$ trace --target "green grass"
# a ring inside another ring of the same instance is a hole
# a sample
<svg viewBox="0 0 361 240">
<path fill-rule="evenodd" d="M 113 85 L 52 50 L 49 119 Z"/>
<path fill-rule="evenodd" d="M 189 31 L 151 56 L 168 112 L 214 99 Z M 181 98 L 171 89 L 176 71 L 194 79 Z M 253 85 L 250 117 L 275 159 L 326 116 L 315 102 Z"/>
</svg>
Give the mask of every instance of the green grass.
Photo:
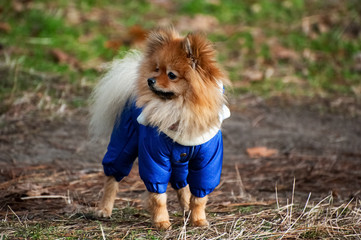
<svg viewBox="0 0 361 240">
<path fill-rule="evenodd" d="M 11 29 L 0 29 L 0 44 L 2 48 L 0 59 L 8 68 L 0 85 L 0 100 L 13 99 L 27 91 L 43 91 L 46 75 L 58 75 L 65 84 L 69 84 L 79 96 L 70 101 L 70 105 L 76 107 L 81 106 L 86 102 L 79 99 L 85 91 L 77 92 L 84 78 L 89 84 L 88 89 L 96 80 L 100 74 L 97 70 L 102 63 L 109 61 L 119 55 L 117 51 L 106 46 L 109 40 L 120 41 L 119 52 L 133 47 L 132 40 L 128 38 L 128 30 L 136 24 L 147 30 L 155 28 L 161 19 L 173 19 L 168 23 L 178 24 L 178 20 L 183 17 L 191 18 L 198 14 L 210 15 L 218 20 L 218 26 L 208 31 L 209 38 L 216 43 L 219 54 L 218 58 L 235 84 L 234 94 L 252 93 L 263 96 L 285 95 L 296 96 L 324 96 L 328 97 L 347 96 L 357 97 L 357 93 L 353 89 L 360 87 L 361 72 L 354 69 L 355 63 L 354 56 L 361 51 L 360 31 L 361 20 L 359 13 L 361 8 L 356 0 L 344 1 L 296 0 L 272 1 L 265 0 L 257 1 L 250 0 L 240 1 L 228 0 L 222 1 L 188 0 L 173 4 L 169 9 L 165 9 L 148 1 L 97 1 L 93 0 L 79 1 L 70 4 L 66 0 L 47 1 L 35 0 L 28 3 L 22 3 L 19 11 L 11 1 L 5 2 L 1 8 L 0 23 L 7 23 Z M 256 82 L 244 79 L 244 72 L 250 69 L 264 73 L 270 68 L 275 73 Z M 75 66 L 67 60 L 59 63 L 51 52 L 55 49 L 60 50 L 75 60 Z M 291 51 L 297 57 L 282 59 L 273 53 L 278 46 Z M 291 83 L 283 79 L 296 76 L 300 81 Z M 43 73 L 43 77 L 36 77 L 32 72 Z M 311 54 L 312 58 L 305 56 L 305 51 Z M 305 20 L 311 16 L 310 24 Z M 23 74 L 17 73 L 20 68 Z"/>
</svg>

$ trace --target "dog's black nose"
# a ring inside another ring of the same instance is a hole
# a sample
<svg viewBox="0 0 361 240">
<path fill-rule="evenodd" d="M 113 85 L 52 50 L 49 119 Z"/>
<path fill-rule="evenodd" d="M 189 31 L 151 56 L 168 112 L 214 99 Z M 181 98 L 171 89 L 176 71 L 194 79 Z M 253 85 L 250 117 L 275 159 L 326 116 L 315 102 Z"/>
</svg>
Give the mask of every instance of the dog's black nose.
<svg viewBox="0 0 361 240">
<path fill-rule="evenodd" d="M 148 81 L 148 85 L 151 86 L 152 86 L 156 83 L 156 79 L 154 78 L 150 78 L 146 81 Z"/>
</svg>

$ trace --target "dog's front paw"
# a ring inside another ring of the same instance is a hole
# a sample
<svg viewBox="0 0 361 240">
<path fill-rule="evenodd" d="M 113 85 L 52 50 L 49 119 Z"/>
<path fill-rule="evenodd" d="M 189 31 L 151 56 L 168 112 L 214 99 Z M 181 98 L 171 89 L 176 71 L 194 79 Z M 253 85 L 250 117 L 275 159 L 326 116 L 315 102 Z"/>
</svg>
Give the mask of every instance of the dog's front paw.
<svg viewBox="0 0 361 240">
<path fill-rule="evenodd" d="M 159 230 L 169 230 L 171 229 L 171 225 L 170 221 L 163 221 L 159 222 L 154 222 L 154 226 Z"/>
<path fill-rule="evenodd" d="M 96 208 L 95 215 L 98 217 L 106 218 L 110 218 L 112 213 L 112 210 L 105 208 L 98 208 L 97 210 Z"/>
<path fill-rule="evenodd" d="M 209 226 L 209 222 L 205 219 L 202 219 L 194 221 L 193 220 L 192 225 L 195 227 L 207 227 Z"/>
</svg>

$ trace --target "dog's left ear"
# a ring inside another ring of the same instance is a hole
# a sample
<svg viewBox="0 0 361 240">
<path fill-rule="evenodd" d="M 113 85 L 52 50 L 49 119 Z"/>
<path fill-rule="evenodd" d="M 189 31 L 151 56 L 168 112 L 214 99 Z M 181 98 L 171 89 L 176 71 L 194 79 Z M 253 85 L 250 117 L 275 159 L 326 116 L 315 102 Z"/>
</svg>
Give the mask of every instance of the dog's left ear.
<svg viewBox="0 0 361 240">
<path fill-rule="evenodd" d="M 210 79 L 218 79 L 223 78 L 223 74 L 217 65 L 215 58 L 215 51 L 211 42 L 207 40 L 203 34 L 197 33 L 190 33 L 183 39 L 183 47 L 186 53 L 189 60 L 189 63 L 194 70 L 205 75 Z"/>
<path fill-rule="evenodd" d="M 199 33 L 190 33 L 184 38 L 183 43 L 183 45 L 185 50 L 187 54 L 187 58 L 191 59 L 190 60 L 190 63 L 193 69 L 195 69 L 198 67 L 204 67 L 205 63 L 212 63 L 214 62 L 215 52 L 213 45 L 210 41 L 208 41 L 204 35 Z"/>
<path fill-rule="evenodd" d="M 193 52 L 190 41 L 189 37 L 190 39 L 190 34 L 188 34 L 185 39 L 184 42 L 184 47 L 187 54 L 187 58 L 189 58 L 191 63 L 192 68 L 195 69 L 197 64 L 197 59 L 194 57 Z"/>
</svg>

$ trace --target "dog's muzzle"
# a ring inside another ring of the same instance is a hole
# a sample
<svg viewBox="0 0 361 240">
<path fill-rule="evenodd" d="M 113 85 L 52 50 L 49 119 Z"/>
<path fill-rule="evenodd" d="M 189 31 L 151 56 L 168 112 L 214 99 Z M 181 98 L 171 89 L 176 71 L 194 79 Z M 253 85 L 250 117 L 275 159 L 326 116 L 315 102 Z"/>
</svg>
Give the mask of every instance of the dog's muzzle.
<svg viewBox="0 0 361 240">
<path fill-rule="evenodd" d="M 176 96 L 175 95 L 174 92 L 169 91 L 169 92 L 156 89 L 156 87 L 154 86 L 156 83 L 156 79 L 154 78 L 150 78 L 147 80 L 149 88 L 158 96 L 162 98 L 167 100 L 171 99 Z"/>
</svg>

